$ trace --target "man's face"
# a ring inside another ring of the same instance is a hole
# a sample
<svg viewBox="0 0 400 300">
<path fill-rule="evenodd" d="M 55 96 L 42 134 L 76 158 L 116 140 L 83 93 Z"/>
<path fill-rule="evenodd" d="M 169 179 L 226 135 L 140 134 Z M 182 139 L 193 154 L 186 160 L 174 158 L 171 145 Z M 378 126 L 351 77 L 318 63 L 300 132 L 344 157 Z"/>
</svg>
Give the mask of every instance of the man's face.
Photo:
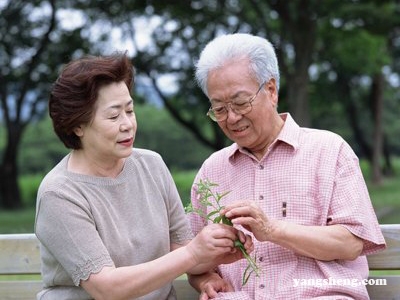
<svg viewBox="0 0 400 300">
<path fill-rule="evenodd" d="M 277 134 L 277 129 L 280 118 L 277 112 L 276 107 L 278 99 L 275 82 L 272 78 L 270 81 L 266 82 L 251 104 L 252 108 L 250 112 L 244 115 L 238 114 L 229 109 L 226 120 L 218 121 L 218 124 L 228 138 L 235 142 L 240 146 L 245 148 L 254 153 L 258 153 L 271 143 L 271 139 L 275 139 Z M 259 84 L 254 77 L 250 75 L 249 64 L 248 59 L 242 59 L 229 61 L 219 68 L 212 70 L 209 74 L 207 85 L 208 92 L 212 107 L 220 106 L 232 102 L 249 100 L 255 95 L 259 88 Z"/>
</svg>

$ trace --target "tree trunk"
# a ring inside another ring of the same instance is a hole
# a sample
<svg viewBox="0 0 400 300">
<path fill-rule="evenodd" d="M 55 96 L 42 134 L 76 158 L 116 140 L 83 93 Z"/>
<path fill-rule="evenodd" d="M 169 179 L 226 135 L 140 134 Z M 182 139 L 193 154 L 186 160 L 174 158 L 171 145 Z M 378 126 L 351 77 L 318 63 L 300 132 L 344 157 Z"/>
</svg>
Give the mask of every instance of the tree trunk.
<svg viewBox="0 0 400 300">
<path fill-rule="evenodd" d="M 318 1 L 307 1 L 298 2 L 288 1 L 278 1 L 271 3 L 271 7 L 277 11 L 282 22 L 281 24 L 280 33 L 282 40 L 290 40 L 293 48 L 293 58 L 289 58 L 284 52 L 285 44 L 279 45 L 282 49 L 277 49 L 277 54 L 280 65 L 281 72 L 287 80 L 287 101 L 289 110 L 293 115 L 299 125 L 306 127 L 311 127 L 311 120 L 309 102 L 309 93 L 308 89 L 309 83 L 309 75 L 308 70 L 313 60 L 312 55 L 315 50 L 317 23 L 317 19 L 312 17 L 314 10 L 318 4 Z"/>
<path fill-rule="evenodd" d="M 345 107 L 346 115 L 353 132 L 354 139 L 359 148 L 359 156 L 362 156 L 366 158 L 371 165 L 372 161 L 373 152 L 366 138 L 366 135 L 360 125 L 360 119 L 358 110 L 352 99 L 351 94 L 351 88 L 349 85 L 350 79 L 342 74 L 338 74 L 338 77 L 336 82 L 338 91 L 341 98 L 346 100 L 343 101 Z"/>
<path fill-rule="evenodd" d="M 2 163 L 0 167 L 0 206 L 5 209 L 17 209 L 22 207 L 22 203 L 18 183 L 18 165 L 17 167 L 18 148 L 22 131 L 22 127 L 18 126 L 14 124 L 8 128 L 8 140 L 3 157 Z"/>
<path fill-rule="evenodd" d="M 384 134 L 383 135 L 383 154 L 384 158 L 383 175 L 389 177 L 391 177 L 395 175 L 395 173 L 391 159 L 390 152 L 390 147 L 389 145 L 387 136 Z"/>
<path fill-rule="evenodd" d="M 298 72 L 298 73 L 290 75 L 289 83 L 287 87 L 287 99 L 289 110 L 297 122 L 300 126 L 309 127 L 311 126 L 311 122 L 309 102 L 309 98 L 308 87 L 309 81 L 308 74 L 305 75 Z"/>
<path fill-rule="evenodd" d="M 383 105 L 383 91 L 384 79 L 382 73 L 377 73 L 373 78 L 371 90 L 371 102 L 372 114 L 374 122 L 373 137 L 373 143 L 372 150 L 373 148 L 372 159 L 372 180 L 374 184 L 380 184 L 382 180 L 382 170 L 381 163 L 383 151 L 383 127 L 382 123 Z"/>
</svg>

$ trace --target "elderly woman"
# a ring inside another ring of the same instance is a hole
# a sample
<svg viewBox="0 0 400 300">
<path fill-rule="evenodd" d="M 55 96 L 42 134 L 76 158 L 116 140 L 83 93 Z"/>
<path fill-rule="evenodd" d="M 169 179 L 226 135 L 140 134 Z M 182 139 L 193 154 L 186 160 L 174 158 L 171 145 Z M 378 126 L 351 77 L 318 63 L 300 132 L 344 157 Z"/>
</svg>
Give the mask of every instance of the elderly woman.
<svg viewBox="0 0 400 300">
<path fill-rule="evenodd" d="M 178 193 L 168 169 L 158 154 L 148 150 L 133 148 L 137 126 L 134 111 L 134 102 L 130 93 L 134 75 L 134 70 L 126 54 L 116 54 L 106 57 L 87 57 L 68 63 L 52 88 L 49 103 L 49 110 L 55 132 L 66 147 L 72 150 L 48 174 L 43 180 L 38 191 L 35 232 L 41 243 L 42 275 L 45 285 L 43 290 L 38 294 L 37 299 L 133 299 L 177 299 L 171 281 L 185 272 L 197 274 L 223 263 L 229 263 L 242 258 L 240 251 L 234 251 L 234 241 L 239 237 L 250 251 L 252 247 L 251 240 L 230 226 L 215 224 L 207 227 L 193 239 Z"/>
</svg>

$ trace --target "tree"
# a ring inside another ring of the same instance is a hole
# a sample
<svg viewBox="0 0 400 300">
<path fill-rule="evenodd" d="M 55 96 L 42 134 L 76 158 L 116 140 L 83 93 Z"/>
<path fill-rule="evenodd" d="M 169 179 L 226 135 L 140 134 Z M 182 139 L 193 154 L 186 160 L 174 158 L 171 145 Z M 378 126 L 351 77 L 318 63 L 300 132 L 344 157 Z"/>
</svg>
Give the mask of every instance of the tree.
<svg viewBox="0 0 400 300">
<path fill-rule="evenodd" d="M 0 45 L 0 96 L 1 120 L 5 126 L 6 140 L 0 165 L 0 206 L 9 209 L 15 209 L 21 206 L 21 202 L 17 180 L 18 176 L 17 160 L 21 138 L 28 124 L 43 117 L 47 110 L 47 101 L 50 82 L 55 79 L 55 73 L 62 64 L 79 49 L 88 49 L 88 43 L 81 39 L 79 27 L 68 31 L 62 28 L 57 15 L 58 10 L 55 0 L 45 1 L 11 1 L 3 2 L 2 12 L 0 16 L 0 34 L 2 41 Z"/>
<path fill-rule="evenodd" d="M 17 175 L 16 160 L 20 139 L 27 124 L 45 114 L 48 88 L 59 66 L 71 58 L 85 53 L 102 54 L 126 48 L 132 51 L 132 58 L 138 74 L 138 81 L 144 77 L 172 116 L 204 144 L 214 149 L 219 149 L 227 144 L 227 140 L 216 124 L 208 121 L 205 115 L 209 102 L 193 81 L 194 63 L 205 44 L 217 35 L 228 32 L 248 32 L 269 38 L 276 47 L 282 73 L 280 96 L 280 108 L 291 112 L 299 123 L 306 126 L 323 120 L 315 120 L 316 112 L 321 110 L 320 106 L 310 105 L 318 96 L 315 91 L 322 93 L 321 86 L 328 88 L 328 94 L 337 96 L 341 93 L 348 102 L 342 102 L 338 96 L 334 103 L 342 113 L 360 106 L 364 109 L 349 117 L 359 143 L 358 148 L 368 149 L 368 138 L 363 127 L 357 120 L 371 119 L 371 108 L 375 106 L 373 123 L 376 124 L 376 154 L 382 150 L 382 125 L 377 126 L 383 118 L 380 113 L 387 85 L 383 85 L 381 68 L 391 65 L 390 61 L 368 62 L 364 65 L 362 61 L 367 55 L 363 52 L 348 52 L 355 42 L 348 30 L 350 26 L 358 40 L 369 45 L 382 45 L 382 39 L 386 44 L 383 58 L 393 56 L 396 68 L 398 61 L 398 22 L 396 2 L 392 0 L 371 0 L 339 2 L 332 0 L 257 1 L 253 0 L 231 1 L 220 0 L 154 1 L 77 0 L 59 1 L 32 0 L 28 1 L 7 1 L 2 3 L 2 13 L 0 17 L 0 33 L 2 40 L 0 47 L 0 89 L 2 120 L 6 128 L 7 136 L 0 169 L 0 194 L 2 206 L 19 207 L 16 179 Z M 334 80 L 329 78 L 314 80 L 310 71 L 313 67 L 329 77 L 332 72 L 338 75 Z M 141 42 L 141 30 L 150 30 L 151 38 L 145 43 Z M 166 78 L 174 79 L 167 90 L 163 84 Z M 373 84 L 367 86 L 363 83 L 365 78 L 369 78 Z M 361 101 L 366 95 L 376 103 Z M 138 22 L 145 22 L 145 28 L 137 28 Z M 113 38 L 115 33 L 121 33 L 116 42 Z M 360 66 L 356 73 L 350 66 Z M 373 52 L 372 58 L 381 58 Z M 378 154 L 373 161 L 381 160 Z"/>
<path fill-rule="evenodd" d="M 355 5 L 345 5 L 336 11 L 336 18 L 331 20 L 326 26 L 322 35 L 324 39 L 323 47 L 324 51 L 320 52 L 319 63 L 331 66 L 325 69 L 326 74 L 334 72 L 336 78 L 330 81 L 336 85 L 340 101 L 346 108 L 347 116 L 354 133 L 354 137 L 362 153 L 371 162 L 372 170 L 372 181 L 378 185 L 382 179 L 382 172 L 384 167 L 382 163 L 385 145 L 384 140 L 383 120 L 385 97 L 384 93 L 386 82 L 383 72 L 385 66 L 392 65 L 393 57 L 392 50 L 395 38 L 400 25 L 400 21 L 397 15 L 397 8 L 392 1 L 364 1 Z M 386 148 L 386 169 L 391 166 Z"/>
</svg>

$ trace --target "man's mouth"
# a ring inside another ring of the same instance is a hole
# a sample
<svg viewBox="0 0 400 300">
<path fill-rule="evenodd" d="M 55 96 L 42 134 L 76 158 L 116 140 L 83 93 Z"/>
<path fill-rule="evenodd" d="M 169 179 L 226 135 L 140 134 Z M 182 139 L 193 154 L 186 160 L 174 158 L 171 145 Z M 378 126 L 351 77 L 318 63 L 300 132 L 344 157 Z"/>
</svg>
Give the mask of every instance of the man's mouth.
<svg viewBox="0 0 400 300">
<path fill-rule="evenodd" d="M 247 126 L 243 126 L 238 128 L 232 130 L 232 131 L 237 132 L 241 132 L 247 129 L 249 127 Z"/>
</svg>

